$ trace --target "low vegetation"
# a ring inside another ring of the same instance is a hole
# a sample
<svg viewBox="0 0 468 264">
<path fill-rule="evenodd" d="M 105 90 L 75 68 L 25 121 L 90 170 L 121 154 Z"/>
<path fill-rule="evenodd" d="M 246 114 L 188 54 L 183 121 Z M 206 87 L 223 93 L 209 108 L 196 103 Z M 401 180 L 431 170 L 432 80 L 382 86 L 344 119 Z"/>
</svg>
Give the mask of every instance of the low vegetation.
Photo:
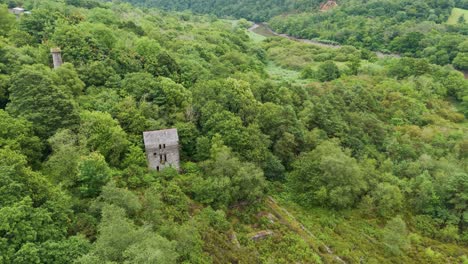
<svg viewBox="0 0 468 264">
<path fill-rule="evenodd" d="M 466 20 L 464 19 L 468 18 L 468 10 L 463 9 L 459 8 L 453 8 L 451 14 L 448 19 L 447 24 L 453 25 L 458 24 L 462 24 L 466 23 Z"/>
</svg>

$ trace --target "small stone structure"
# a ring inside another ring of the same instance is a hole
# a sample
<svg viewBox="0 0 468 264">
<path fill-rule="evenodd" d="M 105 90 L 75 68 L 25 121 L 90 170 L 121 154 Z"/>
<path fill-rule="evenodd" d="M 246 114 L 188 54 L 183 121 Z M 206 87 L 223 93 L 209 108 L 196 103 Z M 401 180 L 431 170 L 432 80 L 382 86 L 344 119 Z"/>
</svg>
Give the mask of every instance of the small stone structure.
<svg viewBox="0 0 468 264">
<path fill-rule="evenodd" d="M 159 171 L 167 167 L 173 167 L 178 170 L 180 169 L 179 144 L 179 139 L 177 129 L 164 129 L 166 130 L 148 131 L 143 133 L 145 147 L 148 164 L 149 168 Z"/>
<path fill-rule="evenodd" d="M 52 48 L 51 51 L 52 56 L 53 60 L 54 69 L 56 69 L 60 67 L 63 63 L 61 55 L 61 49 L 59 48 Z"/>
</svg>

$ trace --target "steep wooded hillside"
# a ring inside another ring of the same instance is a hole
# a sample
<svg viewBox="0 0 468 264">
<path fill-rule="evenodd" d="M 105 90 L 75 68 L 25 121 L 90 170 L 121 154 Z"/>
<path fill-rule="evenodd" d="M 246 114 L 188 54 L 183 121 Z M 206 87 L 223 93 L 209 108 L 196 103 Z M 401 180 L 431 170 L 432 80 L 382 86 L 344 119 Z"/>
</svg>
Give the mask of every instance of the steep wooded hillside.
<svg viewBox="0 0 468 264">
<path fill-rule="evenodd" d="M 137 8 L 128 3 L 85 0 L 24 0 L 21 9 L 8 10 L 19 2 L 0 0 L 0 263 L 223 263 L 465 263 L 468 255 L 468 173 L 468 83 L 460 72 L 448 65 L 437 65 L 424 58 L 377 57 L 376 53 L 356 46 L 327 47 L 277 36 L 263 36 L 248 30 L 253 25 L 245 20 L 227 20 L 208 15 Z M 142 132 L 177 127 L 179 137 L 181 169 L 149 170 L 146 158 Z M 56 54 L 61 51 L 63 65 L 53 65 L 51 50 Z"/>
</svg>

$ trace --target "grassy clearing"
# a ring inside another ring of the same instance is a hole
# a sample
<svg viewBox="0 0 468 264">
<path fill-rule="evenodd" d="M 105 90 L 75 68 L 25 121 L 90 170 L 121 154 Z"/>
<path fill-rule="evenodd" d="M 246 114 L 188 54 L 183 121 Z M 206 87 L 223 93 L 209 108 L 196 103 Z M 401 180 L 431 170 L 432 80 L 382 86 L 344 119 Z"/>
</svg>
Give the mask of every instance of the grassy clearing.
<svg viewBox="0 0 468 264">
<path fill-rule="evenodd" d="M 458 24 L 458 20 L 463 14 L 465 18 L 467 21 L 468 19 L 468 10 L 463 9 L 459 8 L 453 8 L 450 16 L 448 19 L 447 24 L 452 24 L 450 25 Z"/>
<path fill-rule="evenodd" d="M 251 31 L 249 31 L 247 32 L 249 36 L 253 41 L 253 42 L 258 43 L 259 43 L 266 39 L 267 37 L 264 36 Z"/>
<path fill-rule="evenodd" d="M 277 80 L 282 80 L 290 82 L 295 81 L 300 78 L 300 72 L 298 71 L 287 69 L 280 66 L 270 61 L 267 65 L 266 70 L 272 78 L 272 79 Z"/>
<path fill-rule="evenodd" d="M 301 79 L 300 76 L 300 72 L 298 71 L 287 69 L 277 65 L 273 62 L 269 62 L 267 66 L 266 65 L 266 70 L 269 75 L 271 79 L 280 82 L 285 82 L 293 84 L 297 84 L 304 85 L 310 83 L 310 80 Z"/>
<path fill-rule="evenodd" d="M 272 37 L 276 36 L 270 29 L 265 26 L 261 24 L 260 25 L 252 31 L 256 33 L 265 37 Z"/>
<path fill-rule="evenodd" d="M 285 82 L 295 84 L 306 84 L 310 82 L 300 78 L 300 70 L 288 69 L 282 65 L 278 65 L 273 61 L 278 61 L 269 54 L 270 61 L 268 63 L 265 69 L 269 75 L 271 79 L 280 82 Z M 267 39 L 269 34 L 267 30 L 262 26 L 261 26 L 251 31 L 250 30 L 246 33 L 249 35 L 253 42 L 260 43 Z"/>
</svg>

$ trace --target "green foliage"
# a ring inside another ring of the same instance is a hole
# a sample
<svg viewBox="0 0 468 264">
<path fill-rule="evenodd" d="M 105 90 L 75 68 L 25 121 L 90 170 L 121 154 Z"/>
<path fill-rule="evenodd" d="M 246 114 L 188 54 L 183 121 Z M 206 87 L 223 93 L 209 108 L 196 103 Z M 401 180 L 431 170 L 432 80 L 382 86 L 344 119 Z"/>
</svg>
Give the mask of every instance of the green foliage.
<svg viewBox="0 0 468 264">
<path fill-rule="evenodd" d="M 72 62 L 76 65 L 80 65 L 89 60 L 103 60 L 109 57 L 112 49 L 115 47 L 116 41 L 116 36 L 108 26 L 102 24 L 86 23 L 75 24 L 62 22 L 56 25 L 56 29 L 51 37 L 52 42 L 57 46 L 60 47 L 64 55 L 64 60 Z M 91 71 L 101 71 L 103 67 L 99 68 L 99 64 L 97 61 L 91 65 Z M 95 80 L 100 77 L 98 74 L 97 76 L 93 78 Z M 90 82 L 85 80 L 88 85 Z"/>
<path fill-rule="evenodd" d="M 91 249 L 91 245 L 88 240 L 81 236 L 72 236 L 65 240 L 57 242 L 47 242 L 42 245 L 40 249 L 40 258 L 42 263 L 52 263 L 56 264 L 63 263 L 69 263 L 73 262 L 80 256 L 87 253 Z"/>
<path fill-rule="evenodd" d="M 77 261 L 77 263 L 100 263 L 108 261 L 127 263 L 176 263 L 177 255 L 175 248 L 176 244 L 152 232 L 146 228 L 137 226 L 130 220 L 126 218 L 124 210 L 116 206 L 108 205 L 103 208 L 102 217 L 102 221 L 99 227 L 100 235 L 89 255 L 84 256 Z"/>
<path fill-rule="evenodd" d="M 138 1 L 146 5 L 262 20 L 287 12 L 269 23 L 277 30 L 315 41 L 292 41 L 282 36 L 249 39 L 249 21 L 221 20 L 215 17 L 137 8 L 122 2 L 83 0 L 49 1 L 8 1 L 9 8 L 20 4 L 32 12 L 15 18 L 0 7 L 0 257 L 0 263 L 249 263 L 334 262 L 338 256 L 348 263 L 446 262 L 457 263 L 467 254 L 466 162 L 467 152 L 466 123 L 468 83 L 461 74 L 445 63 L 464 70 L 464 54 L 468 53 L 465 25 L 442 25 L 454 4 L 463 8 L 462 1 L 348 1 L 327 12 L 315 12 L 321 1 L 192 1 L 190 7 L 183 1 Z M 178 128 L 182 170 L 148 171 L 141 132 L 173 127 Z M 61 47 L 64 64 L 53 71 L 49 52 L 51 47 Z M 265 239 L 251 240 L 260 230 L 273 231 Z M 378 54 L 369 50 L 392 51 L 411 58 Z M 284 207 L 266 196 L 268 190 Z M 321 43 L 349 45 L 331 47 Z M 254 32 L 268 31 L 263 25 Z M 397 214 L 404 215 L 407 225 Z"/>
<path fill-rule="evenodd" d="M 8 101 L 8 95 L 9 77 L 6 75 L 0 75 L 0 108 L 4 109 Z M 5 65 L 0 62 L 0 68 L 4 68 Z"/>
<path fill-rule="evenodd" d="M 7 149 L 0 149 L 0 194 L 2 198 L 0 213 L 0 246 L 1 250 L 0 259 L 7 263 L 58 263 L 71 261 L 81 254 L 86 253 L 89 248 L 89 242 L 80 237 L 66 239 L 70 210 L 68 197 L 55 188 L 40 174 L 26 167 L 25 157 Z"/>
<path fill-rule="evenodd" d="M 331 61 L 327 61 L 325 62 L 319 66 L 317 73 L 317 77 L 321 82 L 331 81 L 340 77 L 340 72 L 336 64 Z"/>
<path fill-rule="evenodd" d="M 361 66 L 361 58 L 357 57 L 359 56 L 354 56 L 350 61 L 348 65 L 349 69 L 350 69 L 350 73 L 354 75 L 357 75 Z"/>
<path fill-rule="evenodd" d="M 127 215 L 135 215 L 140 209 L 141 211 L 142 206 L 137 196 L 129 190 L 116 187 L 114 182 L 110 181 L 106 186 L 102 187 L 102 191 L 98 199 L 98 203 L 109 204 L 115 205 L 126 210 Z"/>
<path fill-rule="evenodd" d="M 378 214 L 383 217 L 389 217 L 397 213 L 402 209 L 403 205 L 403 195 L 398 187 L 387 183 L 379 183 L 375 189 L 372 194 Z"/>
<path fill-rule="evenodd" d="M 459 52 L 453 61 L 454 66 L 458 69 L 463 70 L 468 70 L 468 54 L 464 52 Z"/>
<path fill-rule="evenodd" d="M 78 145 L 78 140 L 76 135 L 70 130 L 60 130 L 53 136 L 49 138 L 48 142 L 52 150 L 52 153 L 44 164 L 44 172 L 52 182 L 63 184 L 64 187 L 69 187 L 74 186 L 78 171 L 77 170 L 81 151 Z"/>
<path fill-rule="evenodd" d="M 116 121 L 108 113 L 84 111 L 81 115 L 82 123 L 80 127 L 80 135 L 84 136 L 87 148 L 92 151 L 99 151 L 106 159 L 109 164 L 113 166 L 117 166 L 123 158 L 129 144 L 125 133 Z"/>
<path fill-rule="evenodd" d="M 210 153 L 210 159 L 202 163 L 203 177 L 195 179 L 194 185 L 195 199 L 205 204 L 209 204 L 218 207 L 224 207 L 242 202 L 253 202 L 262 197 L 264 193 L 265 183 L 263 172 L 253 164 L 246 162 L 242 162 L 234 156 L 229 148 L 223 145 L 222 141 L 216 138 L 212 145 Z"/>
<path fill-rule="evenodd" d="M 100 23 L 112 25 L 117 24 L 118 20 L 115 13 L 108 9 L 101 8 L 97 7 L 99 8 L 95 8 L 91 9 L 88 15 L 88 21 L 92 22 L 93 23 Z"/>
<path fill-rule="evenodd" d="M 109 181 L 111 176 L 111 172 L 103 156 L 97 152 L 93 152 L 87 156 L 81 158 L 78 164 L 77 180 L 75 184 L 78 191 L 82 197 L 96 197 L 101 192 L 101 187 Z"/>
<path fill-rule="evenodd" d="M 154 100 L 158 97 L 157 91 L 158 93 L 158 84 L 151 74 L 144 72 L 139 72 L 135 73 L 128 73 L 122 81 L 122 87 L 124 91 L 136 98 L 136 100 L 141 100 L 143 97 L 147 100 Z"/>
<path fill-rule="evenodd" d="M 114 107 L 112 113 L 114 117 L 120 124 L 122 128 L 128 135 L 128 139 L 132 142 L 136 144 L 140 142 L 141 132 L 146 130 L 152 124 L 146 119 L 146 115 L 143 111 L 145 106 L 145 102 L 138 105 L 133 97 L 128 96 L 123 99 L 118 103 Z"/>
<path fill-rule="evenodd" d="M 351 157 L 338 146 L 336 142 L 332 141 L 325 141 L 318 146 L 313 151 L 302 154 L 293 164 L 293 169 L 288 176 L 288 182 L 292 190 L 297 201 L 305 206 L 320 205 L 324 205 L 337 208 L 344 208 L 353 206 L 358 200 L 360 196 L 366 188 L 366 183 L 364 180 L 362 171 L 356 160 Z"/>
<path fill-rule="evenodd" d="M 414 59 L 410 58 L 404 58 L 400 60 L 395 60 L 393 64 L 389 68 L 389 74 L 396 77 L 400 79 L 411 76 L 417 76 L 425 74 L 430 71 L 430 67 L 429 63 L 425 60 Z"/>
<path fill-rule="evenodd" d="M 460 51 L 456 46 L 466 39 L 462 36 L 465 28 L 463 24 L 456 26 L 445 25 L 445 22 L 455 6 L 454 1 L 424 1 L 420 0 L 407 2 L 388 0 L 376 2 L 368 1 L 349 1 L 338 3 L 340 7 L 324 12 L 312 12 L 304 9 L 295 14 L 279 15 L 270 20 L 269 24 L 275 31 L 306 39 L 312 39 L 324 43 L 333 42 L 388 53 L 392 51 L 398 54 L 422 58 L 427 58 L 433 63 L 443 65 L 451 63 Z"/>
<path fill-rule="evenodd" d="M 63 86 L 63 91 L 68 93 L 70 95 L 68 96 L 76 97 L 82 94 L 83 91 L 85 87 L 85 85 L 80 79 L 73 65 L 69 63 L 64 63 L 63 65 L 56 70 L 56 74 L 59 79 L 60 80 L 57 80 L 58 85 Z"/>
<path fill-rule="evenodd" d="M 464 227 L 467 223 L 468 219 L 466 217 L 468 206 L 468 196 L 465 190 L 468 186 L 468 173 L 455 173 L 449 180 L 446 187 L 447 189 L 447 194 L 448 194 L 446 198 L 448 203 L 458 219 L 456 224 L 461 225 L 461 232 L 465 231 Z"/>
<path fill-rule="evenodd" d="M 415 195 L 413 199 L 412 204 L 414 211 L 426 213 L 433 214 L 437 208 L 440 198 L 437 196 L 436 189 L 429 175 L 426 173 L 416 177 L 413 182 L 412 189 Z"/>
<path fill-rule="evenodd" d="M 465 15 L 467 12 L 468 11 L 461 8 L 453 8 L 450 16 L 447 21 L 448 24 L 454 24 L 461 23 L 465 23 Z M 462 6 L 461 4 L 460 6 Z"/>
<path fill-rule="evenodd" d="M 415 53 L 421 49 L 420 43 L 424 37 L 423 33 L 417 32 L 410 32 L 405 35 L 397 37 L 390 43 L 390 48 L 393 50 L 398 51 L 402 53 Z"/>
<path fill-rule="evenodd" d="M 112 87 L 112 78 L 121 78 L 117 76 L 115 70 L 106 63 L 102 61 L 93 61 L 85 66 L 81 67 L 81 79 L 85 82 L 87 86 L 101 86 Z M 86 44 L 83 45 L 87 46 Z"/>
<path fill-rule="evenodd" d="M 406 225 L 404 221 L 403 221 L 401 217 L 397 216 L 389 221 L 386 225 L 383 231 L 383 235 L 382 240 L 384 244 L 387 248 L 389 253 L 395 255 L 401 255 L 404 250 L 408 247 L 408 242 L 406 237 L 407 233 Z"/>
<path fill-rule="evenodd" d="M 314 9 L 320 5 L 321 1 L 294 2 L 289 0 L 285 1 L 268 1 L 264 0 L 260 1 L 245 0 L 241 1 L 225 0 L 217 2 L 211 3 L 201 0 L 197 0 L 190 2 L 179 0 L 170 2 L 159 0 L 149 0 L 145 1 L 135 0 L 129 0 L 128 2 L 138 5 L 149 7 L 157 7 L 168 10 L 176 10 L 181 11 L 190 10 L 196 13 L 204 13 L 213 14 L 218 16 L 244 18 L 256 21 L 263 21 L 267 20 L 271 17 L 285 12 L 297 10 L 309 10 Z"/>
<path fill-rule="evenodd" d="M 124 159 L 122 166 L 126 169 L 124 169 L 122 178 L 125 183 L 130 187 L 137 187 L 146 185 L 151 179 L 147 173 L 147 162 L 145 154 L 140 147 L 134 146 L 130 146 L 129 150 Z"/>
<path fill-rule="evenodd" d="M 171 182 L 163 185 L 155 184 L 149 187 L 145 192 L 146 204 L 144 205 L 146 209 L 145 212 L 146 220 L 157 228 L 161 225 L 161 221 L 166 220 L 170 222 L 177 222 L 179 223 L 188 220 L 189 216 L 189 198 L 185 195 L 180 187 L 174 183 Z M 170 171 L 170 169 L 165 169 L 162 173 Z"/>
<path fill-rule="evenodd" d="M 458 231 L 458 227 L 454 225 L 447 225 L 446 227 L 442 229 L 438 235 L 438 237 L 441 241 L 450 242 L 456 242 L 460 240 L 460 236 Z"/>
<path fill-rule="evenodd" d="M 28 157 L 28 162 L 32 165 L 37 165 L 41 158 L 42 143 L 38 137 L 34 136 L 32 126 L 29 122 L 22 118 L 14 118 L 7 113 L 3 110 L 0 110 L 0 147 L 7 148 L 17 151 L 24 155 Z"/>
<path fill-rule="evenodd" d="M 25 66 L 16 74 L 12 77 L 10 91 L 10 102 L 7 107 L 8 111 L 15 116 L 22 116 L 34 124 L 34 130 L 38 136 L 45 138 L 50 137 L 58 128 L 76 127 L 79 121 L 79 117 L 74 103 L 68 95 L 58 87 L 54 80 L 56 77 L 55 73 L 43 65 L 35 65 L 31 66 Z"/>
<path fill-rule="evenodd" d="M 39 203 L 46 201 L 48 196 L 54 196 L 49 192 L 52 191 L 49 184 L 41 174 L 33 171 L 26 166 L 26 157 L 7 148 L 0 149 L 1 167 L 1 179 L 2 183 L 0 189 L 0 193 L 2 197 L 1 204 L 2 206 L 6 206 L 12 203 L 18 202 L 24 198 L 21 197 L 30 197 L 34 202 Z"/>
<path fill-rule="evenodd" d="M 0 23 L 2 26 L 2 28 L 0 30 L 0 36 L 5 36 L 12 29 L 15 24 L 15 20 L 14 15 L 10 14 L 8 11 L 7 6 L 0 4 Z"/>
<path fill-rule="evenodd" d="M 22 17 L 19 24 L 20 29 L 24 31 L 33 36 L 36 42 L 39 43 L 46 39 L 48 39 L 53 31 L 58 18 L 58 14 L 50 10 L 44 9 L 35 9 L 33 13 L 29 15 Z"/>
</svg>

